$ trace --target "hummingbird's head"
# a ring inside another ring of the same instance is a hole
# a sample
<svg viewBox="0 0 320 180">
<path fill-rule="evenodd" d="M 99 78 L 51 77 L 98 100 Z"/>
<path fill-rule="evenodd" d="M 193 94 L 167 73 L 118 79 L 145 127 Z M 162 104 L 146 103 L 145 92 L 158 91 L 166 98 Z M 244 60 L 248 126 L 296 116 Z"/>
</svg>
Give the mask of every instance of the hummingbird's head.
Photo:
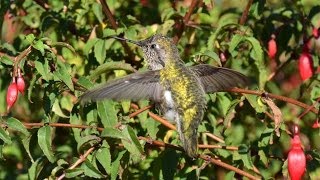
<svg viewBox="0 0 320 180">
<path fill-rule="evenodd" d="M 143 54 L 144 52 L 144 57 L 148 64 L 151 70 L 158 70 L 164 68 L 166 63 L 169 61 L 179 61 L 180 59 L 178 50 L 176 46 L 171 39 L 167 37 L 160 34 L 156 34 L 147 39 L 140 41 L 134 41 L 122 38 L 116 37 L 114 37 L 114 38 L 127 41 L 137 45 L 142 48 Z"/>
</svg>

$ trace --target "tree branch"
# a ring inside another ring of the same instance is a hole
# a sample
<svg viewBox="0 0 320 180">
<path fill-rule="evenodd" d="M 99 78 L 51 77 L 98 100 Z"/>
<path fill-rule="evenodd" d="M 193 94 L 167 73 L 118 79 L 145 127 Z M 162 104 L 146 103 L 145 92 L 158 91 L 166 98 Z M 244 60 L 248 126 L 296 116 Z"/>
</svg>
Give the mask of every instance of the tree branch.
<svg viewBox="0 0 320 180">
<path fill-rule="evenodd" d="M 115 19 L 113 15 L 110 10 L 110 9 L 105 1 L 106 0 L 99 0 L 102 6 L 102 8 L 107 17 L 110 22 L 113 29 L 116 30 L 118 29 L 118 24 L 117 24 Z M 127 43 L 124 41 L 120 41 L 120 42 L 124 48 L 124 49 L 128 56 L 131 62 L 132 63 L 136 65 L 138 65 L 138 62 L 134 60 L 134 55 Z M 127 63 L 129 63 L 128 61 Z"/>
<path fill-rule="evenodd" d="M 283 101 L 290 103 L 303 108 L 306 109 L 310 108 L 310 106 L 306 104 L 291 98 L 279 95 L 272 94 L 270 93 L 257 91 L 244 89 L 237 88 L 233 88 L 225 91 L 228 92 L 232 92 L 236 93 L 251 94 L 260 96 L 265 95 L 269 96 L 268 97 Z M 309 110 L 312 112 L 316 114 L 318 114 L 318 110 L 315 108 L 313 107 Z"/>
<path fill-rule="evenodd" d="M 253 2 L 253 0 L 249 0 L 244 11 L 243 12 L 239 22 L 240 25 L 244 25 L 247 19 L 250 8 Z"/>
<path fill-rule="evenodd" d="M 188 23 L 193 12 L 195 8 L 198 3 L 198 0 L 192 0 L 191 4 L 188 11 L 185 15 L 182 22 L 180 21 L 176 21 L 175 25 L 174 26 L 176 27 L 177 31 L 176 35 L 173 38 L 174 43 L 177 44 L 181 37 L 184 31 L 186 24 L 188 24 Z"/>
</svg>

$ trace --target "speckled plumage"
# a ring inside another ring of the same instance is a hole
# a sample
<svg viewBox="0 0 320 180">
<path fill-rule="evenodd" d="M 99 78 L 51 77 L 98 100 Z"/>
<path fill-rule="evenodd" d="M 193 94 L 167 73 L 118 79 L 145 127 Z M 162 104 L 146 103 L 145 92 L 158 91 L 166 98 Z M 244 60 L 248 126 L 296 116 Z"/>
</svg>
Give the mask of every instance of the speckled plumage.
<svg viewBox="0 0 320 180">
<path fill-rule="evenodd" d="M 134 41 L 116 37 L 112 37 L 114 38 L 131 42 L 141 47 L 150 70 L 145 72 L 138 72 L 119 79 L 97 88 L 87 91 L 82 97 L 83 101 L 91 100 L 95 101 L 107 98 L 117 100 L 129 99 L 133 100 L 146 99 L 150 99 L 156 103 L 160 104 L 160 108 L 163 114 L 168 118 L 175 121 L 182 145 L 188 156 L 193 158 L 197 157 L 197 131 L 199 124 L 203 118 L 203 115 L 206 107 L 205 94 L 225 90 L 232 87 L 246 84 L 247 78 L 240 73 L 226 68 L 213 67 L 209 65 L 199 65 L 190 67 L 186 67 L 180 58 L 178 50 L 170 38 L 160 35 L 155 35 L 143 41 Z"/>
</svg>

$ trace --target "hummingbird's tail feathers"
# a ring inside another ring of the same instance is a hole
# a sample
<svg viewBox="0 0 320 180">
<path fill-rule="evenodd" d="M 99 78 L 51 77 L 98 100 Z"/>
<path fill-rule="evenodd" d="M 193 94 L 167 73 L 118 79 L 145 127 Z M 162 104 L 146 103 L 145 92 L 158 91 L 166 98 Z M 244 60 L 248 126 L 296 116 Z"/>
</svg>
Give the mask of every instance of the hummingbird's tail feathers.
<svg viewBox="0 0 320 180">
<path fill-rule="evenodd" d="M 184 128 L 185 124 L 184 123 L 186 122 L 181 121 L 178 119 L 177 118 L 181 118 L 178 116 L 176 116 L 176 119 L 175 118 L 177 130 L 179 134 L 180 140 L 182 144 L 183 149 L 184 149 L 188 156 L 192 158 L 196 158 L 198 156 L 197 152 L 198 148 L 197 147 L 198 143 L 197 134 L 197 127 L 190 127 L 186 129 Z"/>
<path fill-rule="evenodd" d="M 105 99 L 122 100 L 133 100 L 135 101 L 143 99 L 149 99 L 155 102 L 159 102 L 161 97 L 161 90 L 162 92 L 161 86 L 159 82 L 159 71 L 145 71 L 147 72 L 137 73 L 131 74 L 122 78 L 112 81 L 111 82 L 93 89 L 86 91 L 81 97 L 81 102 L 93 101 L 97 101 Z"/>
<path fill-rule="evenodd" d="M 235 87 L 243 87 L 249 84 L 249 81 L 247 77 L 241 73 L 238 72 L 231 69 L 220 67 L 214 67 L 206 64 L 203 64 L 199 65 L 190 67 L 191 71 L 193 71 L 200 81 L 204 90 L 206 93 L 210 93 L 222 91 Z"/>
<path fill-rule="evenodd" d="M 197 149 L 198 142 L 197 137 L 197 133 L 195 133 L 191 132 L 191 134 L 183 133 L 180 134 L 180 139 L 182 143 L 183 148 L 189 157 L 194 158 L 195 158 L 199 155 L 197 154 L 198 148 Z"/>
</svg>

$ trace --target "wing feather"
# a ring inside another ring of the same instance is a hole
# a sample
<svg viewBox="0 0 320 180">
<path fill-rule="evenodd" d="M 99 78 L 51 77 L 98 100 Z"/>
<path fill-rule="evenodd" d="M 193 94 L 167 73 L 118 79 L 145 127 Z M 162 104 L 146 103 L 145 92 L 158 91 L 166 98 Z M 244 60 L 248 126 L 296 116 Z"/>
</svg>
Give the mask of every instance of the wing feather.
<svg viewBox="0 0 320 180">
<path fill-rule="evenodd" d="M 223 91 L 229 89 L 233 87 L 240 87 L 244 86 L 248 84 L 248 78 L 244 75 L 236 71 L 227 68 L 219 67 L 215 67 L 205 64 L 201 64 L 203 65 L 199 65 L 190 67 L 190 68 L 199 78 L 205 92 L 208 93 Z"/>
<path fill-rule="evenodd" d="M 81 96 L 81 101 L 96 101 L 105 99 L 122 100 L 133 100 L 135 101 L 143 99 L 149 99 L 156 102 L 160 101 L 161 92 L 162 90 L 159 81 L 159 71 L 147 71 L 145 72 L 140 72 L 132 74 L 116 80 L 114 80 L 104 85 L 98 87 L 87 91 Z"/>
</svg>

